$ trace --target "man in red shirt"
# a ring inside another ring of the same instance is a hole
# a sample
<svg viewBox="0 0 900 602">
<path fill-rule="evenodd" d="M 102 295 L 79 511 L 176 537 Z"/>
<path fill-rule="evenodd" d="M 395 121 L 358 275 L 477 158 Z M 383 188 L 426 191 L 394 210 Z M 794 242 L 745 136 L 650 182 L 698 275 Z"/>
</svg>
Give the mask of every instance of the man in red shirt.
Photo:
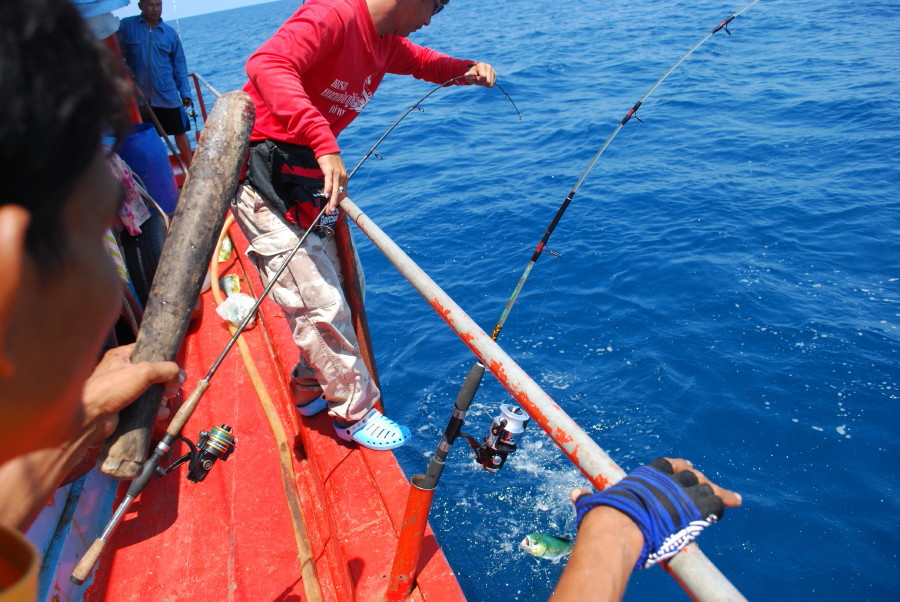
<svg viewBox="0 0 900 602">
<path fill-rule="evenodd" d="M 373 409 L 380 395 L 359 354 L 348 307 L 340 286 L 340 270 L 330 226 L 339 218 L 338 203 L 347 196 L 347 173 L 336 137 L 363 109 L 386 73 L 405 74 L 438 84 L 459 77 L 454 83 L 493 86 L 496 76 L 491 65 L 458 59 L 411 43 L 406 36 L 429 24 L 450 0 L 308 0 L 247 62 L 249 81 L 244 88 L 254 100 L 256 111 L 246 183 L 236 197 L 234 212 L 250 243 L 250 252 L 265 279 L 271 278 L 326 202 L 326 212 L 273 288 L 273 298 L 283 308 L 301 354 L 291 376 L 291 386 L 300 414 L 309 416 L 327 407 L 340 437 L 372 449 L 392 449 L 401 446 L 410 436 L 409 430 Z"/>
</svg>

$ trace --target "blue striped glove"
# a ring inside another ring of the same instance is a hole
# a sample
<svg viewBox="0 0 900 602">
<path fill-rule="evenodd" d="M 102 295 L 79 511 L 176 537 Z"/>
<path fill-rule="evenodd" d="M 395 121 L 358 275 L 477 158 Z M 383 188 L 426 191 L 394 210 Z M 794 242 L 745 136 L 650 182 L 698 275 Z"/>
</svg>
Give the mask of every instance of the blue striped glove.
<svg viewBox="0 0 900 602">
<path fill-rule="evenodd" d="M 632 471 L 621 481 L 601 492 L 581 496 L 576 502 L 577 524 L 579 528 L 586 513 L 597 506 L 604 505 L 617 509 L 631 518 L 642 532 L 644 540 L 643 549 L 634 568 L 648 568 L 659 561 L 669 558 L 699 536 L 703 529 L 723 516 L 724 504 L 708 484 L 700 484 L 695 474 L 686 470 L 674 475 L 672 465 L 663 457 Z"/>
</svg>

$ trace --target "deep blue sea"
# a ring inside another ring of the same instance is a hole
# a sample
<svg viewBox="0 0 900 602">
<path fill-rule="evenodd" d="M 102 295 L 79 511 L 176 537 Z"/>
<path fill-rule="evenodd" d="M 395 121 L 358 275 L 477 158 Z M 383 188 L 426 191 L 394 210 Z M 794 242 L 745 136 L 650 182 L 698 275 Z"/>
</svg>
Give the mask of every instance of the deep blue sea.
<svg viewBox="0 0 900 602">
<path fill-rule="evenodd" d="M 545 255 L 537 264 L 498 342 L 626 470 L 661 455 L 686 456 L 715 480 L 744 494 L 744 505 L 700 537 L 701 548 L 748 598 L 756 600 L 900 600 L 900 492 L 898 488 L 900 377 L 900 6 L 897 1 L 762 1 L 709 40 L 658 88 L 608 148 L 579 191 L 547 246 L 562 256 Z M 351 197 L 488 332 L 556 210 L 617 122 L 674 61 L 744 3 L 721 0 L 586 1 L 455 0 L 412 40 L 461 57 L 491 62 L 525 118 L 521 122 L 501 91 L 467 86 L 441 90 L 403 121 L 350 182 Z M 492 476 L 473 464 L 463 440 L 455 447 L 436 497 L 432 522 L 469 600 L 546 600 L 564 566 L 526 556 L 516 545 L 529 532 L 574 535 L 568 490 L 586 482 L 538 427 L 531 427 L 505 469 Z M 365 237 L 355 233 L 368 281 L 367 304 L 388 412 L 411 427 L 416 437 L 396 454 L 408 475 L 424 472 L 473 357 Z M 177 20 L 190 66 L 223 92 L 244 84 L 243 62 L 300 3 L 291 0 Z M 340 138 L 346 165 L 352 167 L 400 114 L 433 86 L 417 80 L 389 75 L 367 109 Z M 672 579 L 658 568 L 634 575 L 626 599 L 686 599 Z M 499 403 L 511 400 L 490 374 L 477 395 L 467 430 L 482 436 Z"/>
</svg>

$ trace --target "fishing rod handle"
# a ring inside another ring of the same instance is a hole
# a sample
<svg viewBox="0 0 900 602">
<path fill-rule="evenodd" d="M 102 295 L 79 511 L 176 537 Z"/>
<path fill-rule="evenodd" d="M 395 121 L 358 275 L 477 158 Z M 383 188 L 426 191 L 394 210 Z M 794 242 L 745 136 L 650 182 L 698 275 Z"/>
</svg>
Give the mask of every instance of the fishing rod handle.
<svg viewBox="0 0 900 602">
<path fill-rule="evenodd" d="M 474 363 L 467 375 L 455 401 L 455 407 L 462 412 L 467 412 L 482 380 L 485 370 L 485 365 L 479 361 Z"/>
<path fill-rule="evenodd" d="M 167 432 L 150 457 L 143 465 L 140 475 L 132 481 L 124 498 L 100 534 L 79 562 L 69 578 L 75 585 L 82 585 L 92 571 L 104 549 L 107 542 L 115 530 L 134 500 L 139 495 L 156 472 L 162 458 L 169 449 L 174 437 Z M 190 405 L 191 409 L 185 415 L 181 425 L 187 420 L 208 385 L 207 381 L 201 380 L 189 399 L 181 408 Z M 182 413 L 180 409 L 172 422 L 174 423 Z"/>
<path fill-rule="evenodd" d="M 178 411 L 172 421 L 167 432 L 150 457 L 143 465 L 140 475 L 132 481 L 125 497 L 116 510 L 101 533 L 78 563 L 70 578 L 73 583 L 80 586 L 88 578 L 104 549 L 106 544 L 136 497 L 140 494 L 152 477 L 155 476 L 162 457 L 168 451 L 173 440 L 179 433 L 190 416 L 209 384 L 207 380 L 203 379 L 199 383 L 189 398 Z M 170 433 L 177 421 L 179 425 L 175 434 Z"/>
<path fill-rule="evenodd" d="M 459 435 L 466 415 L 483 378 L 485 367 L 481 362 L 475 362 L 471 368 L 456 398 L 453 412 L 447 426 L 436 456 L 446 457 L 450 447 Z M 447 449 L 442 449 L 445 445 Z"/>
<path fill-rule="evenodd" d="M 172 419 L 166 431 L 169 436 L 176 437 L 180 434 L 205 392 L 210 386 L 209 380 L 205 378 L 198 381 L 194 389 L 188 398 L 180 407 Z"/>
<path fill-rule="evenodd" d="M 129 493 L 123 500 L 106 526 L 78 563 L 70 576 L 70 581 L 74 584 L 79 586 L 84 584 L 96 565 L 110 537 L 134 499 Z"/>
<path fill-rule="evenodd" d="M 471 368 L 457 396 L 454 408 L 443 435 L 429 463 L 428 469 L 424 475 L 418 475 L 419 482 L 417 486 L 423 489 L 435 489 L 445 466 L 445 460 L 453 444 L 460 434 L 467 412 L 483 378 L 485 367 L 481 362 L 475 362 Z"/>
<path fill-rule="evenodd" d="M 70 580 L 73 584 L 80 586 L 87 580 L 104 549 L 106 542 L 104 539 L 97 538 L 81 559 L 73 571 Z"/>
</svg>

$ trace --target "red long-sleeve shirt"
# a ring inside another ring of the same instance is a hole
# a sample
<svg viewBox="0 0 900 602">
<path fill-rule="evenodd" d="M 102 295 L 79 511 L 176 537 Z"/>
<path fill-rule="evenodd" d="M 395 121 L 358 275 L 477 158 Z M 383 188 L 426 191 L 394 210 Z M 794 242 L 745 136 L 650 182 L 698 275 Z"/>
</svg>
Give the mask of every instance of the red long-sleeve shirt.
<svg viewBox="0 0 900 602">
<path fill-rule="evenodd" d="M 406 74 L 438 84 L 464 74 L 474 62 L 453 58 L 410 42 L 406 38 L 391 34 L 378 36 L 365 0 L 310 0 L 303 5 L 277 32 L 250 57 L 246 67 L 249 79 L 244 89 L 253 99 L 257 115 L 250 140 L 269 139 L 311 147 L 317 157 L 340 151 L 336 137 L 361 111 L 375 92 L 385 73 Z"/>
</svg>

